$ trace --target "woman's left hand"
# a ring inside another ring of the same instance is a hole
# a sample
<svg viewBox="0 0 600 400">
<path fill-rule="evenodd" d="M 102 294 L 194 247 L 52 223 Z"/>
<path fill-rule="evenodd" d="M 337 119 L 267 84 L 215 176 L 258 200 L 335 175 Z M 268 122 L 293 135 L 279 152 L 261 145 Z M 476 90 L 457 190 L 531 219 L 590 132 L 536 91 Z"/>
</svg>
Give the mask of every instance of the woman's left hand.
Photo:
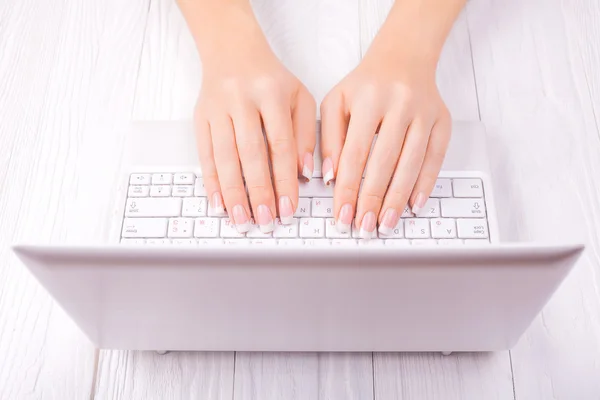
<svg viewBox="0 0 600 400">
<path fill-rule="evenodd" d="M 451 117 L 438 91 L 435 79 L 436 63 L 416 57 L 391 54 L 384 47 L 371 49 L 358 67 L 354 70 L 327 95 L 321 104 L 323 175 L 326 184 L 335 177 L 334 204 L 334 214 L 338 231 L 348 232 L 355 216 L 355 226 L 360 229 L 360 238 L 374 237 L 378 222 L 381 234 L 391 234 L 408 203 L 417 215 L 425 204 L 435 184 L 443 162 L 451 133 Z M 377 130 L 378 136 L 369 158 L 369 153 Z M 368 167 L 361 186 L 361 181 L 368 159 Z"/>
</svg>

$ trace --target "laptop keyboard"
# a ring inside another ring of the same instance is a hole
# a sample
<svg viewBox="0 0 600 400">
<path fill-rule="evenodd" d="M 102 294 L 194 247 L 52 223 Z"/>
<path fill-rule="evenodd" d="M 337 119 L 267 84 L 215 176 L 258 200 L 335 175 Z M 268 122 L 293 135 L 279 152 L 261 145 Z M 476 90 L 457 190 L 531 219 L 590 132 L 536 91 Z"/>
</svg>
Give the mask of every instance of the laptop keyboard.
<svg viewBox="0 0 600 400">
<path fill-rule="evenodd" d="M 434 190 L 422 211 L 417 216 L 406 207 L 398 224 L 388 237 L 376 231 L 376 237 L 369 240 L 359 239 L 359 231 L 353 226 L 353 231 L 345 234 L 337 232 L 333 215 L 333 185 L 325 186 L 320 178 L 300 183 L 299 191 L 300 199 L 292 225 L 283 225 L 276 219 L 274 232 L 263 234 L 255 224 L 248 233 L 239 233 L 226 214 L 216 214 L 209 206 L 202 178 L 191 172 L 175 173 L 136 173 L 130 175 L 127 197 L 121 233 L 121 243 L 140 245 L 227 246 L 245 245 L 258 246 L 264 245 L 323 246 L 400 246 L 490 244 L 483 181 L 478 178 L 441 178 L 437 180 Z"/>
</svg>

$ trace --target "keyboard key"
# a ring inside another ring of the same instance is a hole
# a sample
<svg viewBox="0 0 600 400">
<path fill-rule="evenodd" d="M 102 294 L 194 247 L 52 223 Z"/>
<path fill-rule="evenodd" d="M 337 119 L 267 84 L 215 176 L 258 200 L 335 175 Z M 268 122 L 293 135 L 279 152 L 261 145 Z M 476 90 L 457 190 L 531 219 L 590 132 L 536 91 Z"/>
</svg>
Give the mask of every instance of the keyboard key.
<svg viewBox="0 0 600 400">
<path fill-rule="evenodd" d="M 441 200 L 441 217 L 462 218 L 482 218 L 486 216 L 485 204 L 482 199 L 463 199 L 451 198 L 449 199 L 445 198 Z"/>
<path fill-rule="evenodd" d="M 173 176 L 172 174 L 168 173 L 162 173 L 158 174 L 153 174 L 152 177 L 152 184 L 155 185 L 168 185 L 172 184 Z"/>
<path fill-rule="evenodd" d="M 294 218 L 292 223 L 287 225 L 282 224 L 279 218 L 276 218 L 275 223 L 275 228 L 273 232 L 273 237 L 278 238 L 297 238 L 299 229 L 299 219 Z"/>
<path fill-rule="evenodd" d="M 173 183 L 176 185 L 193 185 L 195 181 L 195 175 L 192 173 L 176 173 L 173 179 Z"/>
<path fill-rule="evenodd" d="M 224 239 L 223 242 L 224 245 L 229 246 L 238 246 L 242 247 L 251 245 L 250 244 L 250 241 L 246 239 Z"/>
<path fill-rule="evenodd" d="M 380 239 L 372 239 L 368 240 L 359 240 L 358 242 L 359 246 L 364 247 L 384 247 L 384 240 Z"/>
<path fill-rule="evenodd" d="M 335 218 L 327 218 L 325 222 L 326 228 L 326 237 L 329 238 L 344 238 L 349 239 L 351 236 L 351 232 L 342 233 L 338 231 Z"/>
<path fill-rule="evenodd" d="M 403 220 L 399 219 L 394 229 L 392 229 L 390 233 L 386 235 L 384 234 L 380 231 L 379 233 L 379 237 L 385 239 L 400 239 L 404 237 L 404 233 Z"/>
<path fill-rule="evenodd" d="M 333 198 L 312 198 L 311 213 L 312 217 L 320 217 L 324 218 L 329 217 L 333 217 Z"/>
<path fill-rule="evenodd" d="M 162 238 L 164 239 L 149 239 L 146 241 L 146 245 L 156 246 L 160 246 L 169 245 L 172 243 L 170 239 L 166 239 Z"/>
<path fill-rule="evenodd" d="M 432 237 L 436 239 L 449 238 L 456 238 L 456 229 L 455 220 L 450 218 L 437 218 L 431 220 L 431 227 Z"/>
<path fill-rule="evenodd" d="M 129 183 L 132 185 L 149 185 L 151 182 L 151 175 L 149 174 L 131 174 Z"/>
<path fill-rule="evenodd" d="M 299 199 L 298 206 L 294 215 L 296 217 L 310 217 L 311 203 L 311 198 L 301 197 Z"/>
<path fill-rule="evenodd" d="M 183 198 L 182 216 L 187 217 L 201 217 L 206 216 L 207 204 L 207 199 L 204 197 L 195 197 L 191 198 Z"/>
<path fill-rule="evenodd" d="M 436 183 L 430 196 L 431 197 L 435 198 L 452 197 L 452 187 L 450 179 L 437 179 Z"/>
<path fill-rule="evenodd" d="M 334 185 L 333 183 L 328 186 L 324 184 L 323 179 L 313 179 L 308 182 L 299 182 L 299 197 L 326 197 L 333 198 L 333 189 Z"/>
<path fill-rule="evenodd" d="M 220 236 L 224 238 L 241 238 L 245 236 L 245 234 L 243 233 L 238 232 L 234 223 L 228 218 L 223 218 L 225 219 L 221 219 L 221 225 Z"/>
<path fill-rule="evenodd" d="M 171 194 L 171 186 L 165 185 L 154 185 L 150 187 L 150 196 L 153 197 L 169 197 Z"/>
<path fill-rule="evenodd" d="M 462 239 L 442 239 L 438 240 L 438 242 L 439 245 L 463 245 L 463 243 L 464 243 Z"/>
<path fill-rule="evenodd" d="M 489 245 L 489 243 L 490 243 L 488 239 L 466 239 L 464 243 L 466 244 L 464 245 Z"/>
<path fill-rule="evenodd" d="M 406 239 L 386 239 L 385 242 L 385 246 L 399 247 L 403 247 L 410 246 L 410 241 Z"/>
<path fill-rule="evenodd" d="M 194 196 L 199 197 L 206 197 L 207 195 L 204 185 L 203 179 L 201 178 L 196 178 L 194 188 Z"/>
<path fill-rule="evenodd" d="M 324 237 L 325 233 L 325 220 L 321 218 L 300 218 L 300 237 L 307 238 L 319 238 Z"/>
<path fill-rule="evenodd" d="M 487 221 L 484 219 L 457 219 L 458 238 L 475 239 L 481 239 L 488 238 L 488 232 Z"/>
<path fill-rule="evenodd" d="M 176 217 L 180 216 L 182 201 L 178 198 L 128 198 L 126 205 L 125 216 L 128 217 Z"/>
<path fill-rule="evenodd" d="M 433 239 L 414 239 L 416 240 L 412 240 L 411 244 L 414 246 L 435 246 L 437 245 L 437 241 Z"/>
<path fill-rule="evenodd" d="M 215 247 L 223 245 L 224 243 L 223 239 L 212 239 L 208 238 L 210 239 L 197 239 L 196 242 L 198 246 L 210 246 Z"/>
<path fill-rule="evenodd" d="M 142 245 L 146 243 L 146 240 L 144 239 L 140 239 L 123 238 L 120 242 L 121 244 L 134 245 Z"/>
<path fill-rule="evenodd" d="M 250 244 L 254 246 L 273 246 L 277 245 L 277 240 L 275 239 L 254 239 L 250 241 Z"/>
<path fill-rule="evenodd" d="M 356 247 L 357 243 L 358 242 L 354 239 L 336 239 L 332 240 L 331 245 L 335 247 Z"/>
<path fill-rule="evenodd" d="M 173 218 L 169 220 L 168 234 L 167 236 L 171 238 L 190 238 L 193 236 L 194 226 L 194 220 L 191 218 Z"/>
<path fill-rule="evenodd" d="M 184 246 L 188 246 L 188 247 L 192 246 L 196 246 L 196 241 L 191 239 L 175 239 L 171 242 L 175 245 Z"/>
<path fill-rule="evenodd" d="M 191 197 L 194 193 L 194 187 L 191 185 L 176 185 L 178 186 L 173 186 L 172 192 L 172 196 L 177 197 Z"/>
<path fill-rule="evenodd" d="M 278 244 L 282 246 L 303 246 L 304 244 L 304 240 L 302 239 L 280 239 L 279 241 L 278 239 Z"/>
<path fill-rule="evenodd" d="M 406 219 L 405 224 L 405 237 L 409 239 L 424 239 L 430 237 L 430 225 L 429 220 L 414 218 Z"/>
<path fill-rule="evenodd" d="M 482 183 L 481 179 L 454 179 L 453 181 L 454 197 L 467 198 L 479 198 L 483 197 L 483 190 Z"/>
<path fill-rule="evenodd" d="M 422 209 L 417 216 L 417 217 L 422 218 L 435 218 L 440 216 L 439 201 L 438 199 L 434 198 L 429 198 Z"/>
<path fill-rule="evenodd" d="M 133 186 L 128 187 L 128 197 L 146 197 L 149 195 L 150 187 L 146 185 L 137 185 Z"/>
<path fill-rule="evenodd" d="M 411 210 L 409 206 L 407 205 L 406 205 L 401 216 L 401 218 L 409 218 L 414 217 L 414 215 Z"/>
<path fill-rule="evenodd" d="M 272 236 L 272 232 L 264 233 L 260 230 L 259 225 L 255 224 L 254 220 L 252 220 L 250 229 L 246 234 L 247 237 L 252 238 L 271 238 Z"/>
<path fill-rule="evenodd" d="M 195 218 L 194 236 L 197 238 L 215 238 L 219 236 L 220 230 L 220 219 L 216 218 Z"/>
<path fill-rule="evenodd" d="M 331 243 L 329 239 L 309 239 L 305 240 L 305 246 L 316 247 L 330 247 Z"/>
<path fill-rule="evenodd" d="M 122 238 L 162 238 L 166 236 L 168 220 L 165 218 L 125 218 L 123 225 L 122 234 Z"/>
</svg>

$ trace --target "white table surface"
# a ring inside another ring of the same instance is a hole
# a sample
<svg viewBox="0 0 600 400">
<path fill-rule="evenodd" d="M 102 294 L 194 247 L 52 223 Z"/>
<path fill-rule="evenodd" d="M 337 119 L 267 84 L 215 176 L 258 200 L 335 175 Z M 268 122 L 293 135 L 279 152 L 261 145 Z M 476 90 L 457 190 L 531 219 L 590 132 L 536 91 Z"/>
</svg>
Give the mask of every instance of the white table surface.
<svg viewBox="0 0 600 400">
<path fill-rule="evenodd" d="M 600 96 L 600 6 L 597 0 L 471 0 L 449 37 L 439 69 L 439 85 L 454 118 L 485 121 L 495 150 L 491 155 L 503 240 L 582 240 L 589 246 L 581 261 L 512 351 L 489 354 L 337 354 L 171 353 L 163 356 L 150 352 L 97 351 L 10 252 L 8 245 L 21 239 L 59 242 L 73 234 L 69 211 L 82 204 L 75 196 L 82 184 L 94 188 L 92 178 L 77 173 L 87 144 L 94 127 L 107 126 L 101 141 L 119 146 L 121 142 L 109 126 L 132 119 L 189 119 L 201 81 L 201 66 L 184 22 L 173 0 L 1 0 L 0 11 L 0 399 L 350 399 L 600 399 Z M 255 0 L 253 4 L 277 54 L 320 100 L 333 85 L 358 63 L 385 16 L 393 0 Z M 90 214 L 112 199 L 94 192 L 88 195 Z M 92 237 L 100 230 L 90 222 L 88 234 Z M 103 221 L 103 215 L 95 215 L 90 221 Z"/>
</svg>

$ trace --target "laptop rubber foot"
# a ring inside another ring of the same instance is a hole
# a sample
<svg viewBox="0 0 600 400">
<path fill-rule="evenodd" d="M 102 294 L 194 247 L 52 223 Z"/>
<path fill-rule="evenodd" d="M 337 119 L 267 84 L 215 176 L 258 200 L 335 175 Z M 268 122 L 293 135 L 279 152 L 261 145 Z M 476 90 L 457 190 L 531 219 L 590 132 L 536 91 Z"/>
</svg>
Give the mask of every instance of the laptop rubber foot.
<svg viewBox="0 0 600 400">
<path fill-rule="evenodd" d="M 164 355 L 168 353 L 168 351 L 164 350 L 160 350 L 162 351 L 156 351 L 156 353 L 160 355 Z"/>
<path fill-rule="evenodd" d="M 444 356 L 448 356 L 452 354 L 452 352 L 448 351 L 444 352 L 442 352 L 443 357 Z"/>
</svg>

